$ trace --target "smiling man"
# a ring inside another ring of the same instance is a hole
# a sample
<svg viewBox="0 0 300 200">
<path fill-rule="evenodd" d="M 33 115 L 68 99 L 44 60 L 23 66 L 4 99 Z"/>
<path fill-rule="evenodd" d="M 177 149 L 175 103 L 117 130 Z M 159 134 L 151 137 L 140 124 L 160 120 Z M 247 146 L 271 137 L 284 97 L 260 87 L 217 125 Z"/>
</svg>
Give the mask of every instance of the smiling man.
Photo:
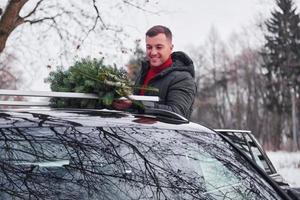
<svg viewBox="0 0 300 200">
<path fill-rule="evenodd" d="M 173 52 L 172 33 L 166 26 L 157 25 L 149 29 L 146 33 L 146 49 L 147 61 L 142 63 L 141 71 L 136 81 L 136 86 L 138 87 L 142 86 L 142 88 L 135 91 L 135 94 L 146 95 L 158 95 L 161 101 L 152 105 L 155 108 L 163 109 L 175 112 L 189 119 L 190 117 L 196 91 L 196 85 L 194 79 L 195 74 L 192 60 L 183 52 Z M 150 90 L 146 88 L 157 88 L 159 92 Z"/>
<path fill-rule="evenodd" d="M 146 52 L 147 60 L 142 63 L 140 72 L 135 82 L 136 89 L 133 93 L 137 95 L 159 96 L 160 100 L 159 102 L 148 103 L 143 105 L 147 107 L 168 110 L 179 114 L 188 119 L 190 118 L 193 103 L 196 92 L 196 85 L 194 79 L 195 74 L 192 60 L 183 52 L 173 52 L 172 33 L 166 26 L 157 25 L 149 29 L 146 33 Z M 116 100 L 113 104 L 114 109 L 123 110 L 132 107 L 132 102 L 129 100 Z"/>
</svg>

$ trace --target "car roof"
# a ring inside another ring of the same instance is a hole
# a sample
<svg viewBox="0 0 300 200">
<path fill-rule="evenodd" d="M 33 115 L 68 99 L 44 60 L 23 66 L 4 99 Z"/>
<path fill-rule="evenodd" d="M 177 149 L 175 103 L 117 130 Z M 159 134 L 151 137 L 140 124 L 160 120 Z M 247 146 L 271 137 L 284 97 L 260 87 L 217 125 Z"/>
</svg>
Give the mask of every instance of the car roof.
<svg viewBox="0 0 300 200">
<path fill-rule="evenodd" d="M 9 109 L 0 111 L 0 128 L 17 127 L 36 127 L 67 126 L 79 126 L 112 127 L 153 128 L 165 129 L 182 130 L 204 132 L 208 132 L 216 134 L 214 131 L 204 126 L 191 122 L 187 122 L 173 121 L 172 119 L 159 117 L 154 115 L 136 114 L 127 112 L 104 109 L 99 110 L 95 109 L 64 109 L 42 108 L 28 108 L 24 109 Z"/>
</svg>

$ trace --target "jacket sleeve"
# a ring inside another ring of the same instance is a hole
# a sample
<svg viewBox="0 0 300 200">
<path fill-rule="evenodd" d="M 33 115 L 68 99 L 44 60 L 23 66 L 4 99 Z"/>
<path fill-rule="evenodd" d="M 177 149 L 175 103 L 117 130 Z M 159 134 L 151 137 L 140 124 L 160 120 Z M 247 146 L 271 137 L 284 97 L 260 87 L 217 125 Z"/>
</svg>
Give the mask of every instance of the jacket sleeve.
<svg viewBox="0 0 300 200">
<path fill-rule="evenodd" d="M 173 79 L 168 89 L 166 102 L 160 103 L 154 103 L 154 108 L 162 109 L 171 111 L 179 114 L 183 116 L 188 119 L 190 118 L 191 111 L 195 96 L 196 92 L 196 86 L 193 78 L 189 75 L 190 76 L 184 76 L 180 78 L 176 77 Z"/>
</svg>

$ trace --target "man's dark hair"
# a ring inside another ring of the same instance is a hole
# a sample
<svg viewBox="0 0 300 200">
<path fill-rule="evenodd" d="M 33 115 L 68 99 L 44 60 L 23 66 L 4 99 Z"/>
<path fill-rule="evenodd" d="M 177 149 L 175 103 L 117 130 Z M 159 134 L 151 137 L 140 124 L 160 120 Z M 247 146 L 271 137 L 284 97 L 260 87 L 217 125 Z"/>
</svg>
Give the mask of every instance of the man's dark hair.
<svg viewBox="0 0 300 200">
<path fill-rule="evenodd" d="M 172 42 L 172 33 L 169 28 L 166 27 L 161 25 L 157 25 L 152 27 L 146 32 L 146 36 L 152 37 L 156 36 L 161 33 L 165 34 L 167 38 L 171 40 Z"/>
</svg>

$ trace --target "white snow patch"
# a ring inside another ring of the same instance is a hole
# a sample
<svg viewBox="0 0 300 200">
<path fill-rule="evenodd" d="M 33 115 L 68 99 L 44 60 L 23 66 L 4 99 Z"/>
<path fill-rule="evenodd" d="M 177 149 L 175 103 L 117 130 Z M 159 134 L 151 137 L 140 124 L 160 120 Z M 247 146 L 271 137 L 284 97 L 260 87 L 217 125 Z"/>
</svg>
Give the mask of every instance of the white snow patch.
<svg viewBox="0 0 300 200">
<path fill-rule="evenodd" d="M 296 152 L 289 152 L 280 151 L 276 152 L 267 152 L 267 154 L 275 167 L 278 173 L 281 174 L 284 179 L 293 187 L 300 187 L 300 151 Z"/>
</svg>

